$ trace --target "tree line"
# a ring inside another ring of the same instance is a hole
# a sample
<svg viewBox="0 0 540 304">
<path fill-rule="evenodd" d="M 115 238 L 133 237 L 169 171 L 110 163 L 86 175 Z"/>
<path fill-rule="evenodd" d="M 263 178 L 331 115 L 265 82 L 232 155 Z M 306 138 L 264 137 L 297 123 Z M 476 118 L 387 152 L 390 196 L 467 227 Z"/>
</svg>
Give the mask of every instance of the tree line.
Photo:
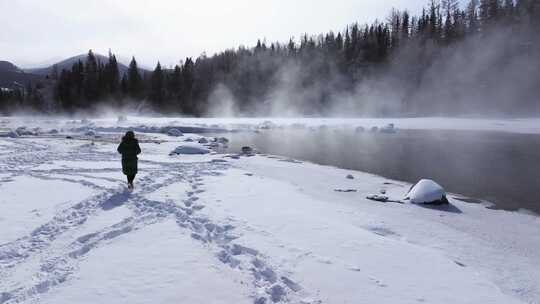
<svg viewBox="0 0 540 304">
<path fill-rule="evenodd" d="M 109 52 L 108 62 L 100 62 L 91 50 L 85 61 L 76 62 L 72 67 L 50 75 L 54 83 L 52 98 L 55 110 L 71 112 L 91 109 L 98 105 L 117 107 L 141 105 L 162 113 L 177 113 L 199 116 L 204 115 L 224 96 L 216 95 L 216 87 L 226 87 L 227 96 L 234 100 L 235 111 L 246 114 L 269 114 L 278 101 L 285 107 L 290 103 L 307 115 L 323 114 L 338 98 L 348 94 L 353 97 L 370 80 L 379 86 L 376 80 L 392 78 L 400 87 L 402 94 L 387 108 L 380 105 L 374 115 L 393 115 L 401 113 L 432 114 L 438 109 L 456 110 L 451 98 L 444 99 L 444 104 L 431 105 L 434 100 L 419 94 L 428 77 L 438 78 L 448 72 L 443 69 L 430 76 L 434 66 L 440 65 L 464 42 L 479 42 L 475 47 L 485 51 L 482 42 L 502 31 L 510 34 L 504 38 L 515 50 L 503 56 L 520 56 L 527 52 L 530 62 L 539 62 L 540 0 L 472 0 L 462 9 L 457 0 L 432 0 L 417 17 L 406 11 L 392 10 L 387 20 L 361 25 L 355 22 L 340 32 L 315 35 L 302 35 L 298 40 L 291 38 L 287 43 L 258 41 L 254 47 L 240 47 L 223 51 L 209 57 L 204 54 L 195 59 L 188 58 L 171 68 L 165 68 L 158 62 L 153 72 L 139 69 L 136 59 L 132 58 L 126 73 L 120 75 L 115 55 Z M 476 75 L 478 82 L 468 86 L 488 90 L 496 80 L 487 80 L 492 72 L 505 73 L 504 62 L 500 62 L 500 69 L 490 69 Z M 448 96 L 466 95 L 465 86 L 452 89 L 441 86 Z M 537 100 L 532 99 L 525 104 L 531 109 L 540 109 Z M 510 105 L 494 104 L 504 110 L 510 109 Z M 532 77 L 540 77 L 540 72 L 531 69 Z M 45 110 L 34 102 L 30 105 L 40 110 Z M 350 103 L 367 102 L 359 98 Z M 0 101 L 10 99 L 0 95 Z M 457 85 L 454 79 L 448 86 Z M 502 54 L 498 61 L 505 61 Z"/>
</svg>

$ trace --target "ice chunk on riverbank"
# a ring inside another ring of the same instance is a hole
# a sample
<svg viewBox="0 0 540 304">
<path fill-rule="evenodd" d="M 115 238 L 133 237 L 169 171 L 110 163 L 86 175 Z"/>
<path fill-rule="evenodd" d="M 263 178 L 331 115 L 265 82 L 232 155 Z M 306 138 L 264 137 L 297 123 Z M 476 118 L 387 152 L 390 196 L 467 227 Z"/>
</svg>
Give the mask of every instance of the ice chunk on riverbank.
<svg viewBox="0 0 540 304">
<path fill-rule="evenodd" d="M 405 199 L 410 201 L 411 203 L 422 204 L 444 204 L 448 203 L 445 191 L 442 186 L 431 180 L 427 179 L 422 179 L 410 189 Z"/>
<path fill-rule="evenodd" d="M 170 154 L 170 155 L 189 154 L 206 154 L 210 153 L 210 150 L 199 144 L 195 143 L 184 143 L 173 150 Z"/>
</svg>

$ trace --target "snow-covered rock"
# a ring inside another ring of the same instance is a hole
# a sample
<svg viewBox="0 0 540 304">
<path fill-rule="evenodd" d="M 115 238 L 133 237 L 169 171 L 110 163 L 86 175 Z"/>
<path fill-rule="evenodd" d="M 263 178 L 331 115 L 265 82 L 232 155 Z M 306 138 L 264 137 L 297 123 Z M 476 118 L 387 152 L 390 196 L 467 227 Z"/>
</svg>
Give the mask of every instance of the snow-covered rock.
<svg viewBox="0 0 540 304">
<path fill-rule="evenodd" d="M 422 179 L 411 188 L 407 195 L 405 199 L 408 200 L 412 203 L 421 204 L 443 204 L 448 203 L 445 191 L 442 186 L 441 186 L 432 180 L 426 179 Z"/>
<path fill-rule="evenodd" d="M 89 130 L 85 132 L 84 135 L 89 136 L 95 136 L 97 134 L 96 131 L 92 130 Z"/>
<path fill-rule="evenodd" d="M 394 124 L 392 123 L 389 124 L 381 128 L 380 131 L 382 133 L 392 134 L 397 132 L 397 131 Z"/>
<path fill-rule="evenodd" d="M 249 155 L 250 155 L 254 154 L 254 150 L 253 148 L 248 146 L 244 146 L 243 148 L 242 146 L 241 152 L 242 150 L 242 154 Z"/>
<path fill-rule="evenodd" d="M 28 129 L 25 127 L 20 127 L 15 130 L 15 131 L 18 135 L 23 136 L 28 136 L 37 135 L 37 133 L 33 131 Z"/>
<path fill-rule="evenodd" d="M 21 136 L 17 133 L 18 132 L 11 130 L 13 131 L 9 131 L 6 135 L 7 137 L 12 138 L 17 138 Z"/>
<path fill-rule="evenodd" d="M 357 133 L 363 133 L 365 130 L 365 128 L 361 126 L 359 126 L 355 129 Z"/>
<path fill-rule="evenodd" d="M 228 139 L 224 137 L 219 137 L 221 138 L 217 138 L 216 141 L 221 144 L 228 144 L 229 142 L 229 140 Z"/>
<path fill-rule="evenodd" d="M 276 124 L 275 124 L 271 121 L 266 121 L 262 122 L 262 123 L 258 125 L 258 129 L 272 129 L 276 128 Z"/>
<path fill-rule="evenodd" d="M 170 154 L 170 155 L 179 154 L 206 154 L 210 153 L 210 150 L 199 144 L 195 143 L 185 143 L 175 148 Z"/>
<path fill-rule="evenodd" d="M 179 129 L 173 128 L 169 128 L 171 129 L 167 130 L 167 135 L 175 137 L 179 137 L 184 135 L 183 134 Z"/>
<path fill-rule="evenodd" d="M 205 138 L 203 137 L 199 139 L 198 142 L 198 143 L 203 144 L 207 144 L 209 141 Z"/>
</svg>

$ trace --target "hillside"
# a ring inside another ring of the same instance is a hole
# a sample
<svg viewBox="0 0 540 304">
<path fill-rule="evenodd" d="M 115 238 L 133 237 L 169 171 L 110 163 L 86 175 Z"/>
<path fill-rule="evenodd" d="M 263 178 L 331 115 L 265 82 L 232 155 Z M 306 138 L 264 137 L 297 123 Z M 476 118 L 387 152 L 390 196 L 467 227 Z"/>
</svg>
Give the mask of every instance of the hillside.
<svg viewBox="0 0 540 304">
<path fill-rule="evenodd" d="M 7 61 L 0 61 L 0 87 L 13 88 L 18 86 L 17 84 L 23 85 L 23 86 L 32 81 L 40 80 L 42 76 L 31 73 L 28 73 L 20 69 L 12 63 Z"/>
<path fill-rule="evenodd" d="M 82 54 L 80 55 L 74 56 L 61 61 L 47 67 L 27 69 L 25 70 L 33 74 L 45 76 L 51 73 L 53 69 L 54 65 L 56 65 L 59 72 L 63 69 L 71 69 L 72 65 L 80 60 L 85 63 L 87 54 Z M 118 63 L 119 72 L 121 76 L 127 71 L 128 67 L 122 63 Z M 94 54 L 100 62 L 104 64 L 108 61 L 108 57 L 100 54 Z"/>
</svg>

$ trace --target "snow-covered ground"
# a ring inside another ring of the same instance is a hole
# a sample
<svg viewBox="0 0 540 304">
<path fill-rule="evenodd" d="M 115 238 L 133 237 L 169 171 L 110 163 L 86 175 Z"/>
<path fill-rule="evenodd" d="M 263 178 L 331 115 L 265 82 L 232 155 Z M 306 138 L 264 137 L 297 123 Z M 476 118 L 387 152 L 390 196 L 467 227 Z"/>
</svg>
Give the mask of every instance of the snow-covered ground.
<svg viewBox="0 0 540 304">
<path fill-rule="evenodd" d="M 411 185 L 368 174 L 264 155 L 235 159 L 223 154 L 189 155 L 168 155 L 189 136 L 197 141 L 198 135 L 192 134 L 176 137 L 153 133 L 141 135 L 143 152 L 134 192 L 127 192 L 116 149 L 119 133 L 108 133 L 97 137 L 83 135 L 86 130 L 70 131 L 66 121 L 38 122 L 9 120 L 3 127 L 15 128 L 19 126 L 66 129 L 56 136 L 25 136 L 18 138 L 0 138 L 0 303 L 356 303 L 540 303 L 540 217 L 521 213 L 493 210 L 480 205 L 461 202 L 449 195 L 451 207 L 427 208 L 419 205 L 375 202 L 364 198 L 383 190 L 392 198 L 403 198 Z M 193 125 L 216 126 L 217 121 L 193 121 Z M 169 127 L 172 122 L 145 122 Z M 106 122 L 93 121 L 96 126 L 104 126 Z M 118 125 L 109 119 L 110 128 Z"/>
</svg>

